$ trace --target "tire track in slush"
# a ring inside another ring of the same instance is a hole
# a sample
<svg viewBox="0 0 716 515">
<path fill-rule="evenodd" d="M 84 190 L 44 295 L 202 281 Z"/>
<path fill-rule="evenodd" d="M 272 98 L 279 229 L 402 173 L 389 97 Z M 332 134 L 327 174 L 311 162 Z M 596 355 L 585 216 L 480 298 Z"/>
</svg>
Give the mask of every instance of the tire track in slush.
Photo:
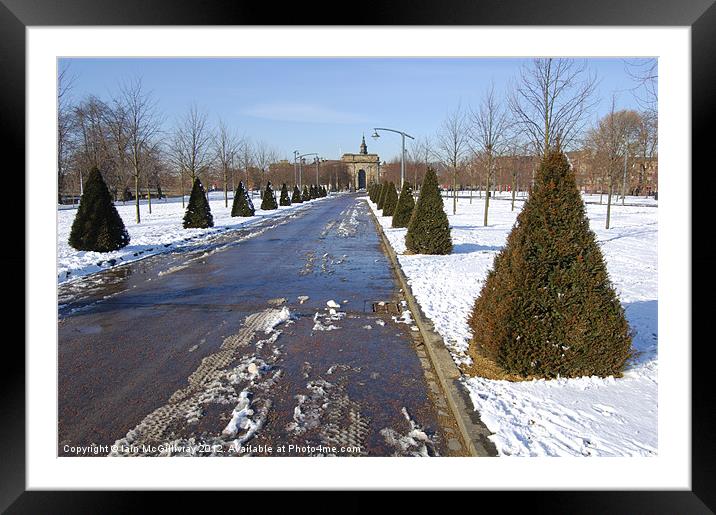
<svg viewBox="0 0 716 515">
<path fill-rule="evenodd" d="M 170 428 L 175 425 L 182 429 L 202 417 L 202 406 L 212 402 L 224 404 L 238 402 L 237 411 L 241 406 L 247 416 L 253 414 L 253 410 L 247 409 L 253 404 L 250 398 L 251 392 L 242 391 L 237 394 L 234 384 L 240 383 L 240 379 L 255 379 L 261 371 L 268 372 L 274 369 L 273 365 L 281 354 L 279 348 L 272 351 L 273 359 L 268 363 L 252 355 L 241 361 L 237 367 L 229 368 L 237 358 L 237 351 L 249 345 L 256 334 L 262 330 L 271 335 L 260 343 L 274 343 L 280 332 L 273 328 L 289 317 L 287 308 L 265 310 L 248 316 L 237 334 L 225 338 L 218 351 L 202 359 L 200 365 L 188 378 L 188 385 L 174 392 L 165 404 L 149 414 L 123 438 L 116 441 L 110 456 L 140 456 L 156 454 L 145 449 L 167 444 L 167 440 L 173 440 Z M 271 404 L 271 400 L 263 400 L 257 408 L 260 416 L 258 425 L 249 425 L 250 435 L 245 435 L 244 442 L 258 430 Z M 266 382 L 262 389 L 267 389 L 282 375 L 279 369 Z M 230 443 L 218 436 L 209 439 L 214 446 Z M 191 444 L 198 443 L 191 439 Z M 226 430 L 221 434 L 226 436 Z"/>
</svg>

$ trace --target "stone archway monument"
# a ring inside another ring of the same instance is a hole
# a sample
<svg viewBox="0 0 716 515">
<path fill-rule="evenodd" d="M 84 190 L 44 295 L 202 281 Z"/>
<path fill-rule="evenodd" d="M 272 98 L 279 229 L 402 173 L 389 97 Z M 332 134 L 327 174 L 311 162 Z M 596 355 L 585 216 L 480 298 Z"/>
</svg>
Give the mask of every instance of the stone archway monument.
<svg viewBox="0 0 716 515">
<path fill-rule="evenodd" d="M 359 153 L 355 154 L 351 153 L 342 154 L 341 161 L 346 167 L 351 183 L 351 188 L 355 190 L 366 188 L 371 184 L 380 182 L 379 158 L 378 154 L 369 154 L 367 151 L 367 146 L 363 135 Z"/>
</svg>

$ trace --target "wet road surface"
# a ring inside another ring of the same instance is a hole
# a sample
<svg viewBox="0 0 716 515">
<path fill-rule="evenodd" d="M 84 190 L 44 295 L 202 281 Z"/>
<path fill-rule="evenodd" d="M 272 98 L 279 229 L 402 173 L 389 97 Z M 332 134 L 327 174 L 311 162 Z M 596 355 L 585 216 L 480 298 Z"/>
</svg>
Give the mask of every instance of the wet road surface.
<svg viewBox="0 0 716 515">
<path fill-rule="evenodd" d="M 365 201 L 356 195 L 346 194 L 317 201 L 281 220 L 271 220 L 222 235 L 200 250 L 156 256 L 117 268 L 60 287 L 58 364 L 59 456 L 78 456 L 77 447 L 97 445 L 112 455 L 404 456 L 461 454 L 453 423 L 427 363 L 420 339 L 401 298 Z"/>
</svg>

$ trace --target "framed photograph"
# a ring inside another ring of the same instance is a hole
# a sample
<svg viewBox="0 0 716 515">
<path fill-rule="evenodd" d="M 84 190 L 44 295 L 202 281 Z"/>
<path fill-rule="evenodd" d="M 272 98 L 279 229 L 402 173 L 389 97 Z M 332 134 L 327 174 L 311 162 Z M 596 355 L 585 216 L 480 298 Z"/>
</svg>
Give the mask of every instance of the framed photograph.
<svg viewBox="0 0 716 515">
<path fill-rule="evenodd" d="M 710 491 L 713 419 L 705 351 L 692 330 L 709 303 L 692 300 L 693 291 L 710 289 L 709 273 L 696 275 L 693 240 L 706 220 L 710 188 L 692 171 L 707 145 L 705 124 L 711 120 L 715 9 L 709 0 L 684 7 L 674 2 L 639 2 L 603 9 L 583 3 L 551 2 L 384 8 L 379 26 L 362 12 L 351 26 L 286 17 L 291 13 L 246 15 L 238 6 L 154 3 L 142 9 L 79 1 L 66 5 L 1 1 L 4 140 L 24 171 L 24 233 L 8 253 L 7 268 L 25 290 L 25 353 L 6 363 L 2 507 L 12 513 L 86 511 L 131 505 L 136 490 L 516 490 L 527 507 L 536 499 L 559 512 L 709 513 L 716 501 Z M 21 210 L 11 187 L 8 208 Z M 15 216 L 6 225 L 22 233 Z M 70 497 L 61 491 L 95 491 Z"/>
</svg>

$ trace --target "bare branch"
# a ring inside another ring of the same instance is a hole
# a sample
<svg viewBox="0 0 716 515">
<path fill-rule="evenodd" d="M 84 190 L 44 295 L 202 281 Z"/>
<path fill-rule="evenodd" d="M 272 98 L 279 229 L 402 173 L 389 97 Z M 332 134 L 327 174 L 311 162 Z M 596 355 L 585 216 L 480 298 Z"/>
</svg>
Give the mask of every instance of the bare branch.
<svg viewBox="0 0 716 515">
<path fill-rule="evenodd" d="M 562 59 L 547 58 L 533 60 L 531 64 L 523 66 L 517 79 L 513 84 L 507 100 L 516 122 L 540 153 L 544 152 L 559 140 L 561 148 L 567 148 L 579 138 L 584 129 L 588 115 L 594 108 L 598 100 L 595 95 L 597 83 L 596 76 L 589 72 L 586 61 L 581 62 L 570 59 Z"/>
</svg>

